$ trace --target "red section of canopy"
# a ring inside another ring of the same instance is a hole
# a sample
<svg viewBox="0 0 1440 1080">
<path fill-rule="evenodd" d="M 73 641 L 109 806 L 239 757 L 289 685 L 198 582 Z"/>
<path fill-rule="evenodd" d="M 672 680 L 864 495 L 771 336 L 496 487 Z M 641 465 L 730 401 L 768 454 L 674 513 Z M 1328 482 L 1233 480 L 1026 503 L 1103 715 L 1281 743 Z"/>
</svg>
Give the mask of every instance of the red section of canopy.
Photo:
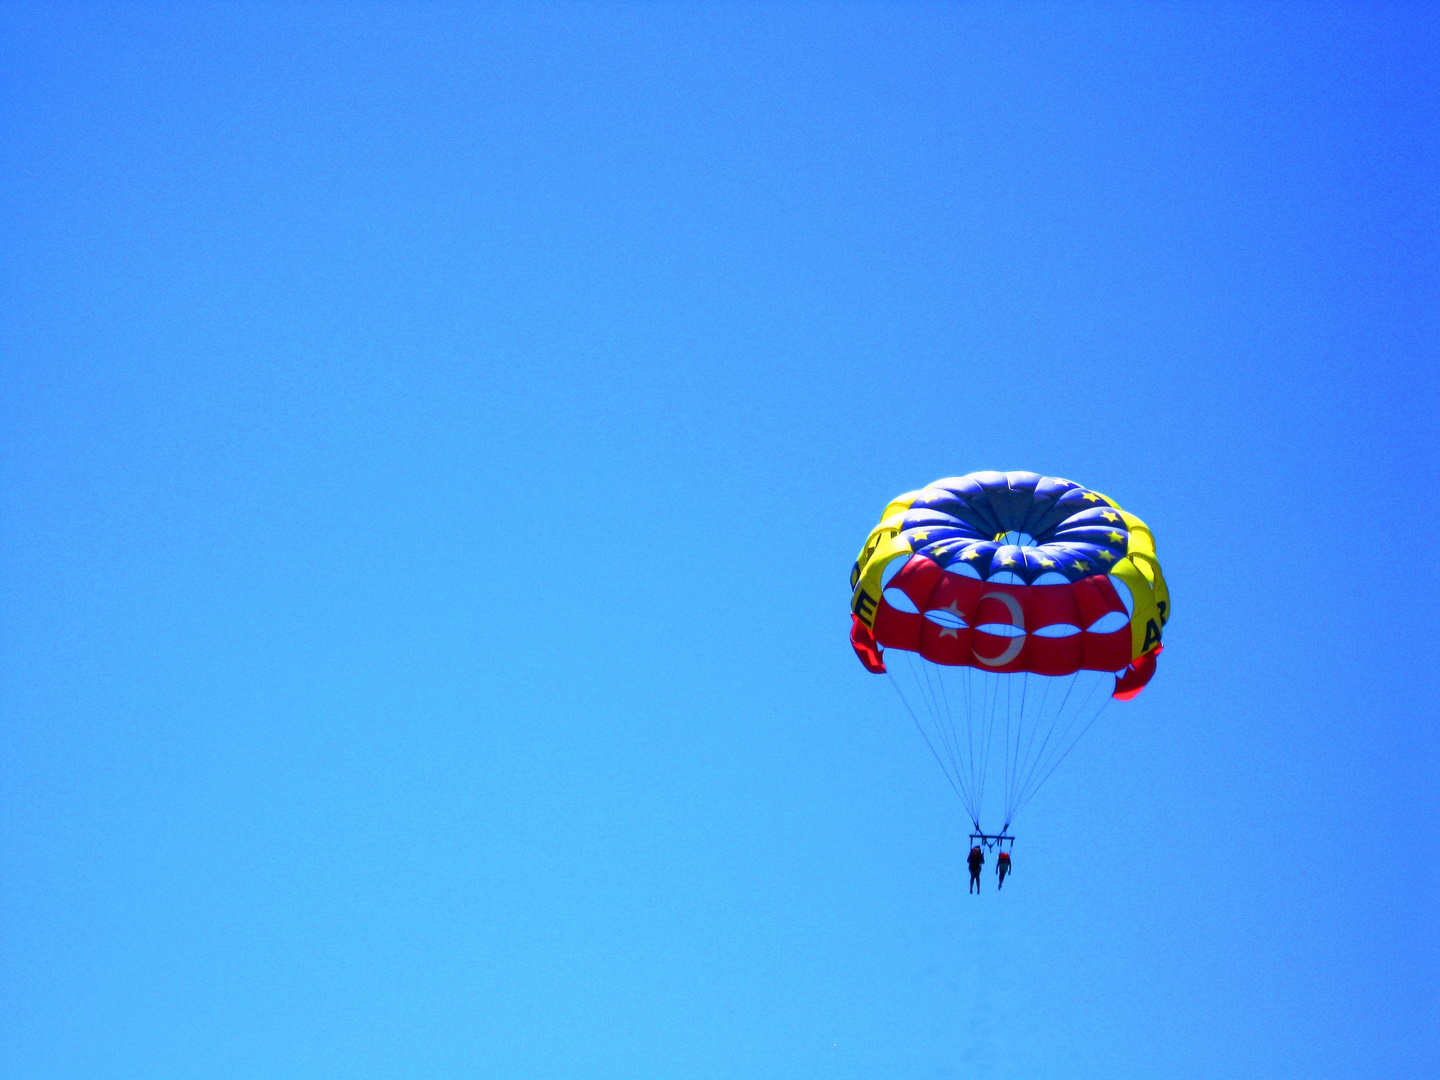
<svg viewBox="0 0 1440 1080">
<path fill-rule="evenodd" d="M 871 632 L 859 618 L 852 615 L 853 622 L 851 635 L 852 645 L 862 664 L 872 673 L 880 674 L 886 671 L 880 651 Z"/>
<path fill-rule="evenodd" d="M 1156 658 L 1163 649 L 1163 645 L 1158 645 L 1136 659 L 1116 680 L 1116 686 L 1112 697 L 1118 700 L 1127 701 L 1133 699 L 1144 689 L 1156 671 Z"/>
<path fill-rule="evenodd" d="M 872 634 L 857 617 L 851 639 L 867 670 L 884 671 L 877 647 L 912 650 L 933 663 L 1006 673 L 1027 671 L 1045 675 L 1068 675 L 1080 670 L 1119 671 L 1131 662 L 1131 634 L 1128 622 L 1112 633 L 1092 633 L 1085 629 L 1108 613 L 1126 611 L 1107 575 L 1098 574 L 1067 584 L 1031 586 L 993 583 L 946 572 L 930 559 L 917 555 L 888 583 L 885 593 L 898 589 L 918 608 L 918 613 L 902 611 L 882 596 L 877 605 Z M 1051 626 L 1075 629 L 1060 636 L 1037 635 L 1036 631 Z M 942 613 L 938 622 L 925 616 L 928 612 Z"/>
</svg>

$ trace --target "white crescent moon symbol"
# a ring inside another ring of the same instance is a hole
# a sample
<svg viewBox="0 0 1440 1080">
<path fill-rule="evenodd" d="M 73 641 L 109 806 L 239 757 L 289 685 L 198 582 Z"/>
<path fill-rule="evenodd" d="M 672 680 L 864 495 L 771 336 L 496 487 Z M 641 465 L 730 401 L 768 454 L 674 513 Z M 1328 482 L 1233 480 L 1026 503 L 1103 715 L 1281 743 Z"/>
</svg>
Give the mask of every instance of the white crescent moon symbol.
<svg viewBox="0 0 1440 1080">
<path fill-rule="evenodd" d="M 973 655 L 984 664 L 995 667 L 1002 666 L 1014 660 L 1021 650 L 1025 640 L 1024 633 L 1011 639 L 1005 650 L 998 657 L 988 658 L 980 655 L 972 650 Z M 995 592 L 982 595 L 981 600 L 994 596 L 1003 602 L 1010 612 L 1012 626 L 1025 630 L 1023 612 L 1016 598 L 1008 594 Z"/>
<path fill-rule="evenodd" d="M 1023 612 L 1016 598 L 1006 593 L 992 592 L 982 595 L 981 600 L 992 597 L 999 599 L 1009 610 L 1012 624 L 1021 629 L 1025 630 Z"/>
</svg>

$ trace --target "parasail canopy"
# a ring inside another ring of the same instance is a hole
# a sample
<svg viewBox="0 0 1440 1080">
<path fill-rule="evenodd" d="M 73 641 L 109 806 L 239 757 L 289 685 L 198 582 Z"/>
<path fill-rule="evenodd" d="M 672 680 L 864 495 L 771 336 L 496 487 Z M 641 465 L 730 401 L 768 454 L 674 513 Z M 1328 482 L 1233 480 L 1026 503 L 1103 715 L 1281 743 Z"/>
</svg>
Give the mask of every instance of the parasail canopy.
<svg viewBox="0 0 1440 1080">
<path fill-rule="evenodd" d="M 1169 612 L 1169 597 L 1149 527 L 1106 496 L 1070 481 L 1026 472 L 979 472 L 934 482 L 892 501 L 869 535 L 851 573 L 852 646 L 868 671 L 906 677 L 895 685 L 979 830 L 987 784 L 1003 774 L 999 806 L 1005 828 L 1089 727 L 1109 699 L 1133 699 L 1153 677 Z"/>
</svg>

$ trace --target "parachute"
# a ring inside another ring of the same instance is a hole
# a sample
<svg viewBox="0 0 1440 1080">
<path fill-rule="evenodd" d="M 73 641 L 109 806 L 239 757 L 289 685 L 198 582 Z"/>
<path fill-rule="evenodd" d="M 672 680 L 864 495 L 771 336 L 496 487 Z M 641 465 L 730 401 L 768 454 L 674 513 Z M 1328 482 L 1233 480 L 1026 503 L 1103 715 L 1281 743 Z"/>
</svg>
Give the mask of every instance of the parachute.
<svg viewBox="0 0 1440 1080">
<path fill-rule="evenodd" d="M 867 671 L 888 675 L 983 841 L 1009 841 L 1009 826 L 1113 699 L 1131 700 L 1154 676 L 1171 603 L 1148 526 L 1108 497 L 1071 481 L 1025 472 L 980 472 L 941 480 L 892 500 L 868 537 L 851 573 L 852 646 Z M 981 820 L 1001 821 L 999 833 L 984 833 Z"/>
</svg>

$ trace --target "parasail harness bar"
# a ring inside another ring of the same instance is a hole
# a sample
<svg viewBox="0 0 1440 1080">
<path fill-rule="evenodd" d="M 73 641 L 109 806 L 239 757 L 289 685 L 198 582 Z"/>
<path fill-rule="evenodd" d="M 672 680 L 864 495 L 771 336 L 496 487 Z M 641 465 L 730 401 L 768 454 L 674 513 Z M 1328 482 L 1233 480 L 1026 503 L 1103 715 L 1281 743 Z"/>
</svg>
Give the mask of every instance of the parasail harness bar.
<svg viewBox="0 0 1440 1080">
<path fill-rule="evenodd" d="M 972 846 L 982 846 L 988 850 L 998 847 L 1002 851 L 1008 850 L 1013 847 L 1014 837 L 1005 833 L 997 834 L 985 834 L 981 832 L 974 832 L 969 836 Z"/>
</svg>

